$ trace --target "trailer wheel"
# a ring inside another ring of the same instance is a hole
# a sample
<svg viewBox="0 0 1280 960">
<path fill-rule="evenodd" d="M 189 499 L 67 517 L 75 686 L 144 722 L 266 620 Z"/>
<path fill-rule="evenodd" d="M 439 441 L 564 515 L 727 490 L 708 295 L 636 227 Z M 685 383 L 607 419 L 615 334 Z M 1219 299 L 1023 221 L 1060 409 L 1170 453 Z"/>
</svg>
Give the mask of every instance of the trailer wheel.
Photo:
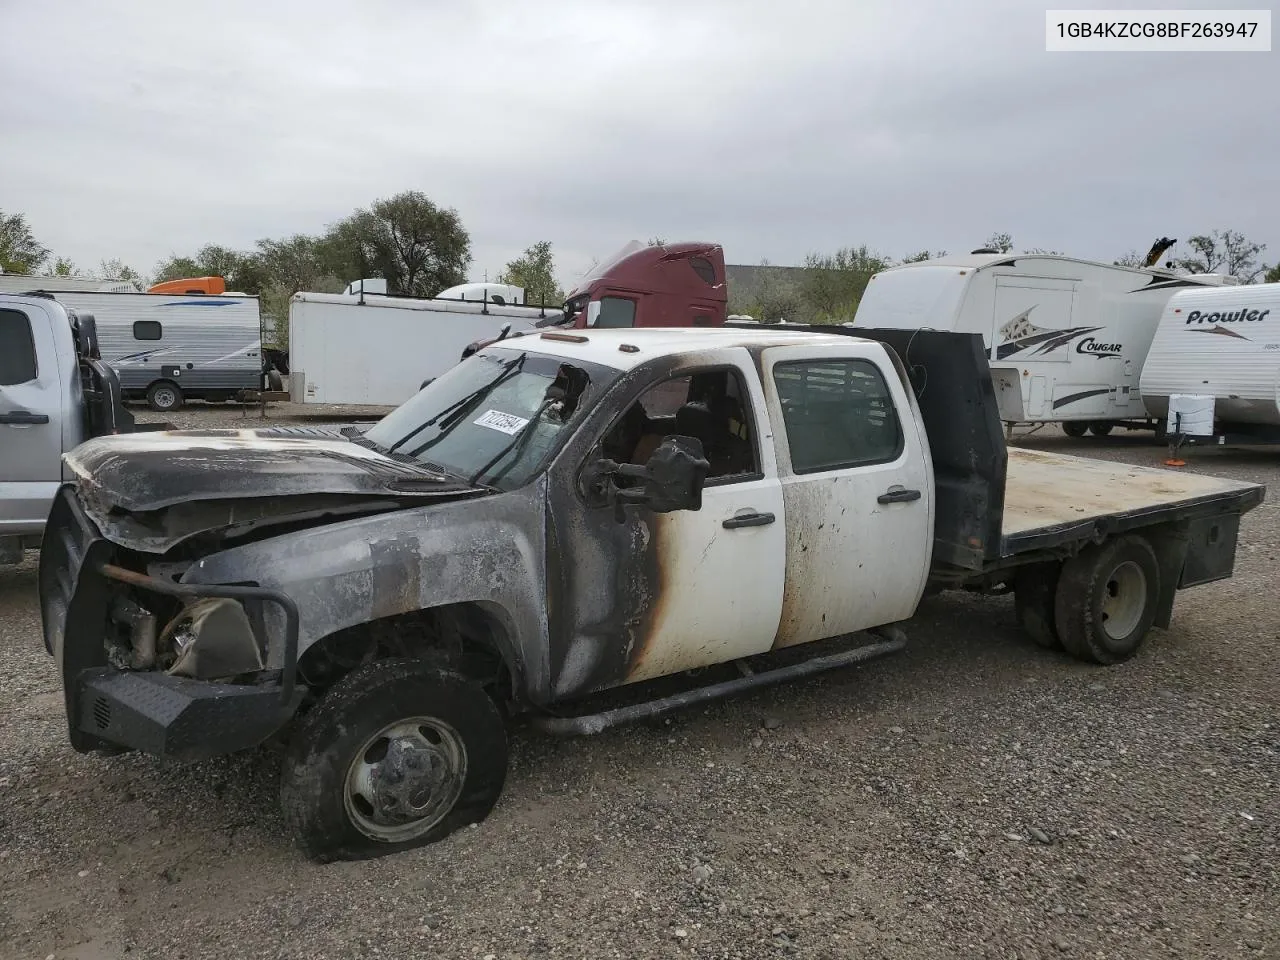
<svg viewBox="0 0 1280 960">
<path fill-rule="evenodd" d="M 1015 615 L 1024 632 L 1038 645 L 1045 649 L 1058 650 L 1063 647 L 1057 632 L 1055 620 L 1055 599 L 1061 568 L 1058 563 L 1032 565 L 1022 568 L 1015 577 Z"/>
<path fill-rule="evenodd" d="M 1068 436 L 1074 438 L 1080 438 L 1084 437 L 1088 429 L 1088 423 L 1077 421 L 1066 421 L 1061 424 L 1064 433 Z"/>
<path fill-rule="evenodd" d="M 357 669 L 334 685 L 300 722 L 287 753 L 281 780 L 281 802 L 285 821 L 308 856 L 317 861 L 358 860 L 387 855 L 438 841 L 459 828 L 486 819 L 503 790 L 507 765 L 507 738 L 501 712 L 480 684 L 446 667 L 415 660 L 382 660 Z"/>
<path fill-rule="evenodd" d="M 163 412 L 169 412 L 179 409 L 183 403 L 183 395 L 181 389 L 171 381 L 162 380 L 153 383 L 147 392 L 147 401 L 152 410 Z"/>
<path fill-rule="evenodd" d="M 1094 422 L 1089 425 L 1089 430 L 1092 435 L 1099 437 L 1104 437 L 1110 434 L 1113 428 L 1113 424 L 1106 422 Z"/>
<path fill-rule="evenodd" d="M 1055 619 L 1058 635 L 1065 649 L 1078 658 L 1101 664 L 1115 664 L 1128 659 L 1136 653 L 1154 622 L 1160 590 L 1160 571 L 1155 552 L 1145 538 L 1131 535 L 1084 550 L 1063 565 L 1055 595 Z"/>
</svg>

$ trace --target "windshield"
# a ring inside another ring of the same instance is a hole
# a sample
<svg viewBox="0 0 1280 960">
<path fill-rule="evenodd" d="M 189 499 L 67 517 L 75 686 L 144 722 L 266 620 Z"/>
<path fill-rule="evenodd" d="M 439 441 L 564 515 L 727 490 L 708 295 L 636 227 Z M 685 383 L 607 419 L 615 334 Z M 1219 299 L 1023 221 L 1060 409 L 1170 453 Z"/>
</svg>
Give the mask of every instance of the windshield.
<svg viewBox="0 0 1280 960">
<path fill-rule="evenodd" d="M 569 435 L 569 427 L 589 402 L 618 372 L 592 364 L 567 364 L 562 359 L 514 350 L 489 348 L 456 365 L 367 431 L 364 438 L 383 450 L 409 457 L 466 481 L 508 490 L 525 484 Z"/>
</svg>

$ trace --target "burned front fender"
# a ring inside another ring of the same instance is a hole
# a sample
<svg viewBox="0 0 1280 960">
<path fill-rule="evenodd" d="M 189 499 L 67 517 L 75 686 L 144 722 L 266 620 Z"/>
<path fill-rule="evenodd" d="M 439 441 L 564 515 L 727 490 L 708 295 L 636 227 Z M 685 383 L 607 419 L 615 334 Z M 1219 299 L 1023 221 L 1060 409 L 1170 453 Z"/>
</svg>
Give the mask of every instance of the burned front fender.
<svg viewBox="0 0 1280 960">
<path fill-rule="evenodd" d="M 507 657 L 524 694 L 537 703 L 546 699 L 549 683 L 545 564 L 545 478 L 519 490 L 326 524 L 228 549 L 195 562 L 183 575 L 183 584 L 252 582 L 291 596 L 299 611 L 298 656 L 322 638 L 341 630 L 388 617 L 449 604 L 478 603 L 497 613 L 506 628 Z M 278 668 L 283 648 L 273 639 L 281 635 L 283 622 L 267 622 L 272 639 L 267 667 Z"/>
</svg>

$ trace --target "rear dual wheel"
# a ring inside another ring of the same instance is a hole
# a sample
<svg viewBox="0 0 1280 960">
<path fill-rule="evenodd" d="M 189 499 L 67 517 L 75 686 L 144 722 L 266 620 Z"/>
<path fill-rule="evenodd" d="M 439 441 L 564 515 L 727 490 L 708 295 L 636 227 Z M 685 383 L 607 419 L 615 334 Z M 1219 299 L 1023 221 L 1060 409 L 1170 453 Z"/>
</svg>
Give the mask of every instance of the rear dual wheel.
<svg viewBox="0 0 1280 960">
<path fill-rule="evenodd" d="M 1033 566 L 1020 573 L 1014 589 L 1019 622 L 1035 642 L 1047 648 L 1060 647 L 1077 658 L 1105 665 L 1119 663 L 1132 657 L 1140 647 L 1154 621 L 1160 593 L 1160 569 L 1155 553 L 1145 537 L 1128 536 L 1085 549 L 1058 567 Z"/>
</svg>

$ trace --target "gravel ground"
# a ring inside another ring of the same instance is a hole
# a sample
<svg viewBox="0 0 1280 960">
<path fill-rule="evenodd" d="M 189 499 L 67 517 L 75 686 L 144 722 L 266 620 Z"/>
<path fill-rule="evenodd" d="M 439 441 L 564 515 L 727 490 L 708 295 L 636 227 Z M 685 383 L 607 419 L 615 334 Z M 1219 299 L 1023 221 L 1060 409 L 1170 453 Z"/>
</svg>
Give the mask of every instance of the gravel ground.
<svg viewBox="0 0 1280 960">
<path fill-rule="evenodd" d="M 68 749 L 59 683 L 39 641 L 34 556 L 20 569 L 0 569 L 0 956 L 42 958 L 410 957 L 484 958 L 599 957 L 1029 958 L 1044 957 L 1280 957 L 1280 891 L 1278 881 L 1280 720 L 1274 654 L 1280 626 L 1274 583 L 1280 566 L 1280 452 L 1212 452 L 1190 454 L 1187 469 L 1270 484 L 1268 502 L 1245 517 L 1235 578 L 1180 594 L 1171 630 L 1156 632 L 1140 657 L 1118 668 L 1093 668 L 1038 649 L 1019 638 L 1010 601 L 945 595 L 925 602 L 901 656 L 588 739 L 562 741 L 517 729 L 507 793 L 488 821 L 423 851 L 366 863 L 313 866 L 285 844 L 275 799 L 276 760 L 268 753 L 169 768 L 144 757 L 92 758 Z M 1019 442 L 1135 463 L 1158 464 L 1165 452 L 1139 435 L 1074 441 L 1048 429 Z M 238 410 L 193 408 L 171 419 L 182 425 L 242 423 Z"/>
</svg>

